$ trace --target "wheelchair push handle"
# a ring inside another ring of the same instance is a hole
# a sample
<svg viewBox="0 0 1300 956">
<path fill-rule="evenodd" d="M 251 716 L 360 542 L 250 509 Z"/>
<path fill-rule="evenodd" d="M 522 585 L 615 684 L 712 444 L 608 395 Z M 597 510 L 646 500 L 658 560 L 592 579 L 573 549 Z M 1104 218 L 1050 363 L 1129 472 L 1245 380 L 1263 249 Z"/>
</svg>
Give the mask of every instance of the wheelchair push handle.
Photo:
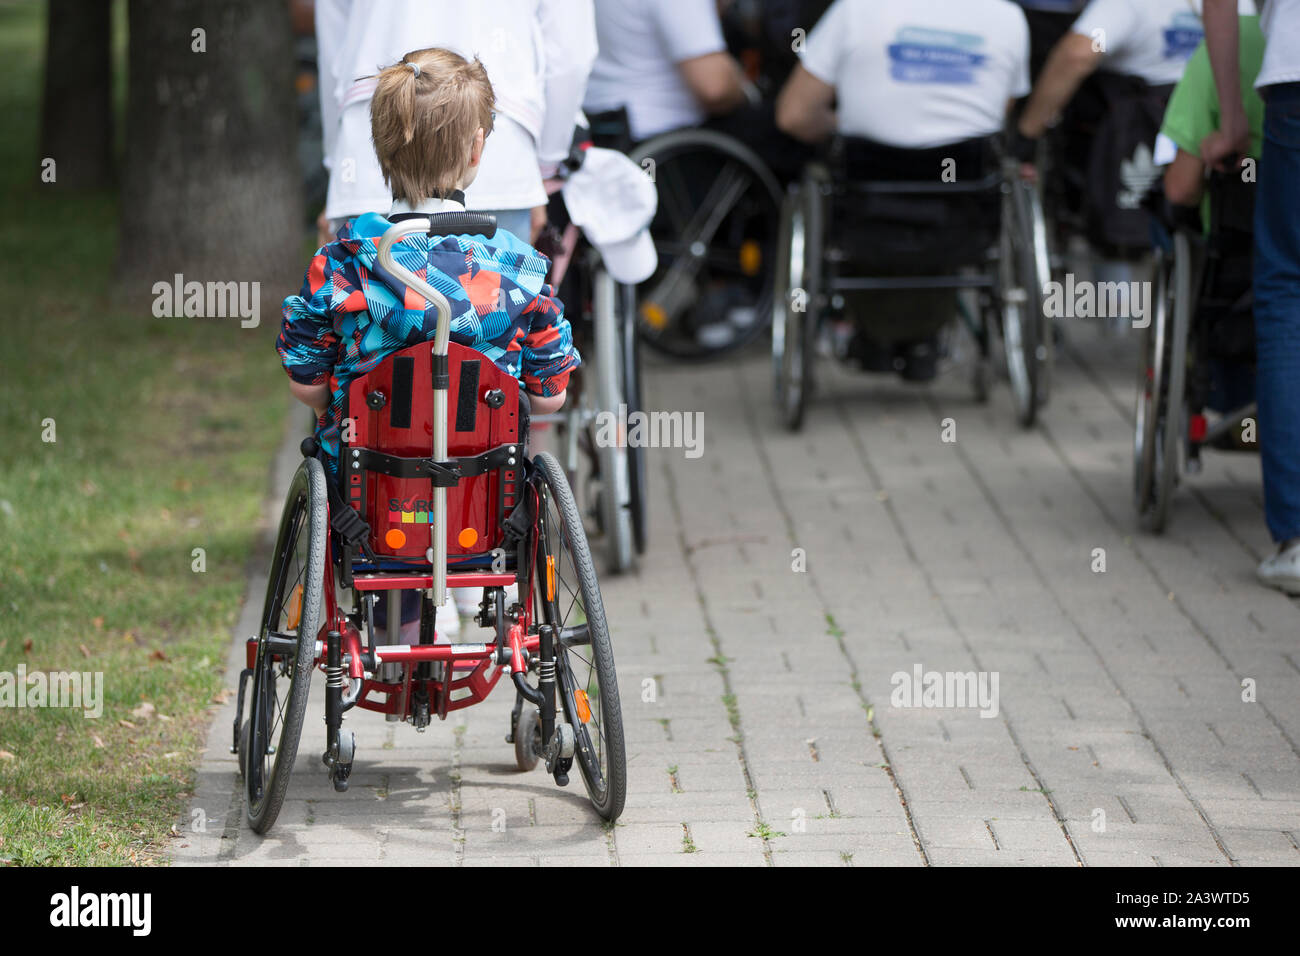
<svg viewBox="0 0 1300 956">
<path fill-rule="evenodd" d="M 378 265 L 395 279 L 421 296 L 436 309 L 437 321 L 433 347 L 434 365 L 432 457 L 439 462 L 448 458 L 448 387 L 447 360 L 451 318 L 451 307 L 447 297 L 417 275 L 397 262 L 393 254 L 393 245 L 408 236 L 419 233 L 432 235 L 481 234 L 489 238 L 496 234 L 495 216 L 462 212 L 450 212 L 402 221 L 391 225 L 381 237 L 377 252 Z M 430 555 L 433 605 L 442 606 L 446 596 L 447 552 L 446 531 L 446 487 L 433 487 Z"/>
<path fill-rule="evenodd" d="M 435 307 L 438 319 L 434 344 L 434 355 L 446 355 L 448 351 L 451 309 L 447 298 L 414 273 L 398 263 L 393 255 L 392 247 L 406 237 L 418 233 L 437 235 L 474 234 L 492 238 L 496 231 L 496 217 L 488 214 L 457 211 L 433 214 L 426 218 L 406 220 L 394 224 L 385 231 L 379 242 L 377 256 L 379 265 L 404 285 L 418 293 Z"/>
</svg>

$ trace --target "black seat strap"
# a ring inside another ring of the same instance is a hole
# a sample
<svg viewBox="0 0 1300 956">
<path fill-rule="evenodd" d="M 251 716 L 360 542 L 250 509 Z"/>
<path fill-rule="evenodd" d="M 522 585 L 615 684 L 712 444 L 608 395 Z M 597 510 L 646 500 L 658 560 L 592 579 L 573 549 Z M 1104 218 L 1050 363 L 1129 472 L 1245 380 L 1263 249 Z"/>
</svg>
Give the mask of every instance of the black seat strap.
<svg viewBox="0 0 1300 956">
<path fill-rule="evenodd" d="M 436 487 L 455 487 L 462 478 L 477 476 L 494 469 L 512 467 L 521 459 L 518 443 L 499 446 L 477 456 L 456 458 L 441 462 L 428 458 L 411 458 L 395 456 L 365 448 L 349 448 L 346 453 L 346 470 L 358 468 L 401 479 L 429 479 Z"/>
</svg>

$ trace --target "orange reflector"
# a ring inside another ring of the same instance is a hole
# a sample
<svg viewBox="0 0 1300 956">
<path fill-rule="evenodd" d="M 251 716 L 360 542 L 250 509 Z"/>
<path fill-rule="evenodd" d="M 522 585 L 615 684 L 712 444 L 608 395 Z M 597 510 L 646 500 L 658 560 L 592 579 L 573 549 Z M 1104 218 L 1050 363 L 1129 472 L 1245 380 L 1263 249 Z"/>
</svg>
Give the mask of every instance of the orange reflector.
<svg viewBox="0 0 1300 956">
<path fill-rule="evenodd" d="M 745 274 L 751 276 L 758 274 L 761 267 L 762 257 L 761 248 L 755 240 L 747 240 L 741 244 L 739 252 L 740 267 Z"/>
<path fill-rule="evenodd" d="M 547 555 L 547 601 L 554 601 L 555 597 L 555 578 L 554 555 Z"/>
<path fill-rule="evenodd" d="M 591 716 L 591 711 L 589 701 L 586 692 L 578 688 L 574 693 L 577 716 L 583 724 L 587 724 L 590 720 Z"/>
<path fill-rule="evenodd" d="M 667 324 L 667 313 L 662 307 L 655 303 L 651 302 L 646 302 L 641 307 L 640 311 L 642 316 L 649 325 L 655 329 L 661 329 Z"/>
<path fill-rule="evenodd" d="M 461 530 L 458 536 L 458 541 L 461 547 L 465 548 L 469 548 L 475 545 L 478 540 L 478 531 L 470 526 Z"/>
<path fill-rule="evenodd" d="M 396 528 L 392 528 L 387 531 L 384 539 L 387 546 L 394 550 L 402 548 L 406 543 L 406 534 L 400 529 Z"/>
<path fill-rule="evenodd" d="M 295 586 L 287 611 L 287 619 L 286 629 L 291 630 L 298 627 L 301 619 L 301 615 L 303 595 L 303 586 L 299 584 Z"/>
</svg>

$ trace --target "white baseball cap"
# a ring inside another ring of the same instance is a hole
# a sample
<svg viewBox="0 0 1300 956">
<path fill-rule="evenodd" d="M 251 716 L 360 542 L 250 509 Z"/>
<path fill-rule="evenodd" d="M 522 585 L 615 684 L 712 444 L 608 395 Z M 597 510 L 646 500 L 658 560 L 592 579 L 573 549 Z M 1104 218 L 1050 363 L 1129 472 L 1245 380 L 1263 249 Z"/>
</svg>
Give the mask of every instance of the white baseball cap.
<svg viewBox="0 0 1300 956">
<path fill-rule="evenodd" d="M 562 189 L 569 216 L 599 252 L 610 275 L 620 283 L 635 284 L 650 278 L 657 266 L 657 254 L 648 228 L 657 208 L 657 194 L 653 180 L 635 163 L 621 152 L 591 146 L 585 151 L 582 166 L 570 175 Z"/>
</svg>

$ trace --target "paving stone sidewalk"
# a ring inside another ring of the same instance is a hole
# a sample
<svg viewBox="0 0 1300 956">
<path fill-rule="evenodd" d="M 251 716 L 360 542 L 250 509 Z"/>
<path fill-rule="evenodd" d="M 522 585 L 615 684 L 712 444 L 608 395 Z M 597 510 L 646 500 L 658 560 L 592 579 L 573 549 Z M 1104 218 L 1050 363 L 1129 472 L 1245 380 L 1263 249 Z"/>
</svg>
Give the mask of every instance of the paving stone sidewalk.
<svg viewBox="0 0 1300 956">
<path fill-rule="evenodd" d="M 420 732 L 365 712 L 348 718 L 359 744 L 351 791 L 336 795 L 321 768 L 323 681 L 317 680 L 286 806 L 268 838 L 247 830 L 229 738 L 235 699 L 217 709 L 190 810 L 170 854 L 174 864 L 697 865 L 1300 865 L 1300 606 L 1255 584 L 1252 567 L 1270 548 L 1262 517 L 1258 456 L 1207 453 L 1205 470 L 1179 489 L 1169 532 L 1159 539 L 1137 532 L 1129 498 L 1135 340 L 1077 325 L 1058 364 L 1053 400 L 1035 431 L 1016 428 L 1004 386 L 987 406 L 975 405 L 960 367 L 925 389 L 820 363 L 821 389 L 802 434 L 785 433 L 771 411 L 769 362 L 759 353 L 712 366 L 647 370 L 650 407 L 704 412 L 704 455 L 690 460 L 679 450 L 650 450 L 651 545 L 636 574 L 602 579 L 623 698 L 630 778 L 626 812 L 614 828 L 592 814 L 579 778 L 561 790 L 541 771 L 520 775 L 503 737 L 513 696 L 504 684 L 488 702 Z M 894 707 L 895 688 L 916 670 L 997 676 L 996 715 L 971 707 Z M 232 690 L 258 609 L 249 604 L 235 632 L 227 681 Z M 296 461 L 288 443 L 277 467 L 269 517 Z M 265 570 L 249 583 L 258 604 Z M 957 441 L 940 440 L 950 417 Z"/>
</svg>

